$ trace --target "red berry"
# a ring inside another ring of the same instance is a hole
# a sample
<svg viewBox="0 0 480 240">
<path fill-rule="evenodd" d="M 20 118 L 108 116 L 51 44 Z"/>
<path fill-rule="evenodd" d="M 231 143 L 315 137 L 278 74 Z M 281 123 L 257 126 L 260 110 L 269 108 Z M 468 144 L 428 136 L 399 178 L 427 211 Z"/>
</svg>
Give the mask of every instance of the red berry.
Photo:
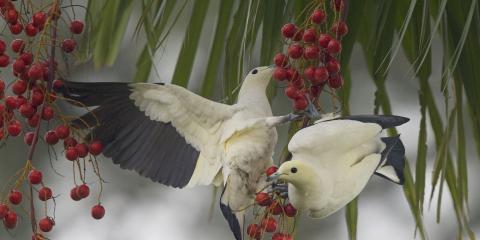
<svg viewBox="0 0 480 240">
<path fill-rule="evenodd" d="M 277 201 L 274 201 L 270 207 L 269 210 L 270 208 L 270 213 L 274 215 L 281 215 L 279 214 L 283 213 L 283 209 L 281 203 Z"/>
<path fill-rule="evenodd" d="M 17 136 L 21 133 L 22 129 L 21 123 L 18 121 L 15 120 L 11 122 L 8 127 L 7 130 L 10 136 L 15 137 Z"/>
<path fill-rule="evenodd" d="M 19 109 L 19 111 L 23 117 L 28 118 L 30 118 L 35 114 L 36 110 L 30 103 L 26 103 L 22 105 L 21 105 Z"/>
<path fill-rule="evenodd" d="M 13 35 L 17 35 L 21 33 L 23 29 L 23 25 L 19 22 L 18 22 L 14 24 L 10 24 L 9 27 L 10 31 Z"/>
<path fill-rule="evenodd" d="M 57 135 L 60 139 L 64 139 L 68 137 L 70 134 L 70 128 L 68 126 L 64 125 L 60 125 L 55 128 L 55 131 Z"/>
<path fill-rule="evenodd" d="M 311 29 L 308 29 L 304 32 L 303 37 L 303 41 L 308 43 L 312 43 L 315 42 L 316 38 L 316 32 L 314 28 L 309 28 Z"/>
<path fill-rule="evenodd" d="M 29 177 L 29 179 L 30 183 L 34 185 L 38 184 L 42 182 L 43 175 L 41 171 L 35 170 L 31 170 L 28 177 Z"/>
<path fill-rule="evenodd" d="M 65 150 L 65 155 L 68 160 L 73 161 L 77 159 L 78 159 L 78 154 L 77 150 L 73 147 L 68 147 L 66 151 Z"/>
<path fill-rule="evenodd" d="M 42 219 L 39 222 L 39 227 L 42 232 L 50 232 L 55 224 L 52 218 L 47 217 Z"/>
<path fill-rule="evenodd" d="M 37 26 L 42 26 L 46 23 L 47 17 L 46 13 L 41 11 L 34 14 L 32 19 L 33 21 L 33 25 L 39 27 Z"/>
<path fill-rule="evenodd" d="M 296 208 L 291 204 L 290 203 L 284 206 L 284 210 L 285 214 L 289 217 L 293 217 L 296 216 L 297 212 Z"/>
<path fill-rule="evenodd" d="M 93 218 L 99 220 L 97 219 L 101 219 L 103 218 L 105 214 L 105 210 L 103 206 L 99 204 L 99 205 L 94 206 L 91 210 L 91 213 Z"/>
<path fill-rule="evenodd" d="M 34 133 L 33 132 L 29 132 L 25 134 L 24 137 L 24 142 L 25 144 L 30 146 L 33 142 L 34 137 Z"/>
<path fill-rule="evenodd" d="M 42 104 L 43 104 L 45 97 L 44 99 L 44 94 L 40 91 L 33 91 L 31 97 L 31 99 L 32 105 L 36 107 Z"/>
<path fill-rule="evenodd" d="M 275 233 L 274 235 L 273 233 L 272 240 L 293 240 L 293 237 L 291 235 L 282 233 Z"/>
<path fill-rule="evenodd" d="M 335 11 L 340 12 L 342 10 L 343 10 L 344 7 L 343 0 L 333 0 L 333 7 Z"/>
<path fill-rule="evenodd" d="M 19 205 L 22 201 L 22 193 L 16 190 L 12 190 L 9 195 L 9 200 L 11 204 L 15 205 Z"/>
<path fill-rule="evenodd" d="M 43 120 L 48 121 L 52 119 L 53 119 L 54 115 L 54 110 L 49 106 L 44 106 L 42 110 L 42 114 L 41 116 Z"/>
<path fill-rule="evenodd" d="M 314 78 L 315 68 L 312 66 L 308 67 L 304 70 L 304 77 L 309 80 L 312 80 Z"/>
<path fill-rule="evenodd" d="M 294 41 L 298 41 L 302 40 L 302 38 L 304 34 L 304 29 L 300 29 L 294 34 L 293 39 Z"/>
<path fill-rule="evenodd" d="M 17 106 L 20 106 L 28 102 L 28 101 L 24 96 L 20 95 L 18 95 L 17 97 L 16 95 Z"/>
<path fill-rule="evenodd" d="M 20 55 L 20 59 L 24 62 L 25 65 L 30 65 L 33 61 L 33 54 L 32 54 L 28 52 L 25 52 Z"/>
<path fill-rule="evenodd" d="M 270 176 L 278 170 L 278 168 L 276 166 L 272 166 L 266 169 L 266 175 L 269 176 Z"/>
<path fill-rule="evenodd" d="M 348 32 L 348 28 L 347 24 L 343 21 L 341 21 L 333 23 L 331 30 L 332 32 L 336 33 L 337 38 L 340 37 L 345 36 Z"/>
<path fill-rule="evenodd" d="M 19 79 L 17 80 L 16 80 L 12 86 L 12 92 L 17 95 L 22 95 L 27 89 L 27 82 L 23 80 Z"/>
<path fill-rule="evenodd" d="M 54 144 L 58 143 L 59 139 L 56 132 L 54 131 L 46 131 L 44 139 L 46 143 L 47 141 L 47 144 L 52 145 L 56 145 Z"/>
<path fill-rule="evenodd" d="M 1 54 L 0 57 L 0 67 L 7 67 L 9 64 L 9 56 L 4 54 Z"/>
<path fill-rule="evenodd" d="M 13 96 L 8 96 L 5 100 L 5 104 L 7 108 L 12 110 L 13 109 L 17 109 L 19 107 L 17 102 L 17 98 Z"/>
<path fill-rule="evenodd" d="M 303 110 L 307 108 L 308 104 L 307 100 L 303 97 L 300 97 L 294 100 L 294 108 L 297 110 Z"/>
<path fill-rule="evenodd" d="M 17 223 L 18 217 L 16 213 L 12 211 L 9 211 L 3 219 L 4 226 L 8 229 L 12 229 L 16 227 Z"/>
<path fill-rule="evenodd" d="M 333 39 L 328 43 L 327 50 L 330 54 L 335 54 L 340 52 L 342 48 L 341 43 L 336 40 L 337 39 Z"/>
<path fill-rule="evenodd" d="M 77 194 L 81 199 L 85 198 L 89 196 L 90 191 L 89 187 L 85 184 L 81 185 L 76 188 Z"/>
<path fill-rule="evenodd" d="M 267 232 L 273 232 L 275 231 L 277 227 L 277 223 L 275 219 L 271 217 L 270 217 L 263 219 L 261 223 L 262 229 L 263 229 Z"/>
<path fill-rule="evenodd" d="M 75 50 L 76 46 L 76 41 L 73 39 L 64 39 L 61 44 L 61 48 L 62 48 L 64 52 L 69 53 Z"/>
<path fill-rule="evenodd" d="M 328 61 L 326 67 L 327 65 L 328 72 L 331 73 L 338 73 L 340 70 L 340 65 L 337 60 L 331 59 L 333 60 Z"/>
<path fill-rule="evenodd" d="M 8 206 L 4 204 L 0 204 L 0 219 L 2 219 L 8 214 L 9 210 Z"/>
<path fill-rule="evenodd" d="M 284 25 L 281 30 L 282 34 L 285 38 L 292 38 L 296 32 L 296 27 L 295 25 L 291 23 L 288 23 Z"/>
<path fill-rule="evenodd" d="M 291 99 L 296 99 L 298 96 L 297 90 L 293 85 L 289 85 L 285 90 L 285 95 Z"/>
<path fill-rule="evenodd" d="M 272 200 L 269 194 L 262 192 L 260 192 L 256 194 L 256 196 L 255 200 L 258 205 L 263 206 L 269 206 L 271 204 Z"/>
<path fill-rule="evenodd" d="M 40 119 L 40 115 L 37 113 L 32 116 L 32 117 L 27 120 L 29 121 L 27 121 L 29 126 L 32 127 L 37 127 L 39 123 Z"/>
<path fill-rule="evenodd" d="M 41 201 L 46 201 L 52 198 L 52 194 L 53 194 L 51 189 L 47 187 L 42 187 L 39 191 L 38 196 Z"/>
<path fill-rule="evenodd" d="M 312 45 L 311 46 L 307 46 L 304 51 L 304 55 L 305 59 L 316 59 L 318 58 L 320 53 L 320 49 L 316 46 Z"/>
<path fill-rule="evenodd" d="M 71 188 L 70 197 L 73 199 L 71 200 L 78 201 L 82 199 L 78 194 L 78 187 L 76 187 L 72 189 Z"/>
<path fill-rule="evenodd" d="M 286 67 L 288 64 L 288 57 L 285 55 L 281 53 L 277 53 L 274 58 L 274 62 L 277 67 Z"/>
<path fill-rule="evenodd" d="M 17 23 L 18 17 L 18 13 L 15 9 L 11 9 L 7 11 L 5 15 L 5 20 L 10 23 L 13 24 Z"/>
<path fill-rule="evenodd" d="M 304 86 L 304 80 L 302 78 L 298 78 L 294 80 L 292 80 L 292 84 L 298 89 L 302 89 Z"/>
<path fill-rule="evenodd" d="M 64 146 L 66 149 L 70 147 L 76 147 L 77 143 L 78 144 L 76 140 L 72 137 L 66 137 L 68 138 L 64 139 Z"/>
<path fill-rule="evenodd" d="M 324 22 L 326 18 L 326 12 L 320 9 L 316 9 L 311 15 L 310 18 L 312 22 L 316 24 L 320 24 Z"/>
<path fill-rule="evenodd" d="M 25 41 L 21 39 L 16 39 L 12 41 L 10 45 L 13 51 L 17 53 L 22 52 L 25 46 Z"/>
<path fill-rule="evenodd" d="M 77 144 L 75 147 L 78 153 L 79 157 L 80 158 L 84 158 L 88 155 L 89 151 L 88 146 L 84 143 L 79 143 L 81 144 Z"/>
<path fill-rule="evenodd" d="M 324 87 L 323 83 L 322 85 L 311 86 L 310 91 L 311 96 L 314 98 L 318 97 L 323 89 L 323 85 Z"/>
<path fill-rule="evenodd" d="M 89 147 L 89 151 L 92 155 L 96 156 L 102 153 L 103 149 L 103 147 L 102 143 L 98 140 L 94 140 L 94 141 L 90 143 Z"/>
<path fill-rule="evenodd" d="M 259 225 L 255 224 L 250 224 L 247 228 L 247 235 L 252 238 L 257 239 L 261 238 L 261 229 Z"/>
<path fill-rule="evenodd" d="M 0 79 L 0 92 L 4 92 L 6 86 L 4 81 Z"/>
<path fill-rule="evenodd" d="M 3 54 L 6 50 L 6 43 L 2 40 L 0 40 L 0 53 Z"/>
<path fill-rule="evenodd" d="M 76 21 L 72 21 L 70 25 L 70 31 L 75 34 L 81 34 L 83 30 L 84 26 L 83 22 L 82 22 L 78 20 L 74 20 Z"/>
<path fill-rule="evenodd" d="M 315 69 L 314 78 L 311 80 L 313 84 L 320 84 L 328 80 L 329 74 L 327 68 L 323 67 L 318 67 L 320 68 Z"/>
<path fill-rule="evenodd" d="M 43 66 L 42 66 L 39 64 L 33 64 L 28 71 L 28 77 L 33 80 L 37 80 L 43 78 Z"/>
<path fill-rule="evenodd" d="M 27 36 L 33 37 L 38 33 L 38 29 L 37 28 L 33 23 L 30 23 L 25 26 L 25 32 Z"/>
<path fill-rule="evenodd" d="M 301 57 L 303 52 L 303 48 L 298 44 L 293 44 L 288 47 L 288 55 L 293 59 L 297 59 Z"/>
<path fill-rule="evenodd" d="M 332 37 L 330 35 L 326 34 L 320 34 L 319 38 L 318 39 L 318 43 L 321 47 L 326 48 L 327 48 L 329 43 L 332 39 Z"/>
<path fill-rule="evenodd" d="M 19 59 L 15 60 L 12 66 L 14 71 L 14 72 L 19 73 L 23 73 L 25 71 L 26 65 L 22 59 Z"/>
<path fill-rule="evenodd" d="M 287 68 L 287 79 L 291 81 L 296 81 L 299 77 L 300 79 L 300 73 L 299 75 L 298 71 L 293 68 L 289 68 L 288 70 Z"/>
<path fill-rule="evenodd" d="M 343 85 L 343 80 L 342 76 L 338 75 L 334 76 L 331 76 L 328 81 L 329 86 L 334 89 L 338 89 L 342 87 Z"/>
<path fill-rule="evenodd" d="M 283 68 L 277 67 L 274 72 L 273 75 L 273 77 L 277 80 L 282 81 L 286 79 L 287 75 L 287 71 Z"/>
</svg>

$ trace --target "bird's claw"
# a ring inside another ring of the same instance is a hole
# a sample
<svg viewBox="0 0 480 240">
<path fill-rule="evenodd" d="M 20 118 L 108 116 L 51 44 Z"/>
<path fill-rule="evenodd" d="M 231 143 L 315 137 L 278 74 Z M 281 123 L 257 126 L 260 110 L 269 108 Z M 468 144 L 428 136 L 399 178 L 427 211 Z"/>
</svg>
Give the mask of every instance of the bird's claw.
<svg viewBox="0 0 480 240">
<path fill-rule="evenodd" d="M 282 197 L 287 197 L 288 195 L 288 184 L 283 183 L 279 184 L 280 183 L 274 183 L 273 182 L 271 191 L 277 194 Z"/>
</svg>

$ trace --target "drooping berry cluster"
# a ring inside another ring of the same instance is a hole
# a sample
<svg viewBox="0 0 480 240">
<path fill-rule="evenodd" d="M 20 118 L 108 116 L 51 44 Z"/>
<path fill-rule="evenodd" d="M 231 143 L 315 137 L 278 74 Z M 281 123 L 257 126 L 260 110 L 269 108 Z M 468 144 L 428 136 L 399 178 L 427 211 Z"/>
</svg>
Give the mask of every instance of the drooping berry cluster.
<svg viewBox="0 0 480 240">
<path fill-rule="evenodd" d="M 77 44 L 73 36 L 80 34 L 84 31 L 83 21 L 77 20 L 71 20 L 71 16 L 62 17 L 62 9 L 76 6 L 61 6 L 58 0 L 47 1 L 37 6 L 30 1 L 19 1 L 15 3 L 10 0 L 0 0 L 0 12 L 10 31 L 12 40 L 0 39 L 0 68 L 2 76 L 0 78 L 0 144 L 5 144 L 10 138 L 23 137 L 27 150 L 26 162 L 24 167 L 13 176 L 11 181 L 7 182 L 3 188 L 10 192 L 0 194 L 0 219 L 6 229 L 13 229 L 17 226 L 19 209 L 28 209 L 28 217 L 32 222 L 33 239 L 39 240 L 44 238 L 43 234 L 51 231 L 55 225 L 52 208 L 55 197 L 52 189 L 44 185 L 44 173 L 34 167 L 34 161 L 42 161 L 46 159 L 34 159 L 34 155 L 37 144 L 44 144 L 52 148 L 59 143 L 63 143 L 62 153 L 68 161 L 72 161 L 73 167 L 74 188 L 70 192 L 71 198 L 76 201 L 90 197 L 90 188 L 86 180 L 86 171 L 90 168 L 97 177 L 101 187 L 102 181 L 96 158 L 103 150 L 102 143 L 92 137 L 86 138 L 84 132 L 68 124 L 72 117 L 64 115 L 58 105 L 58 101 L 72 101 L 56 95 L 64 88 L 62 79 L 66 77 L 61 70 L 62 65 L 56 62 L 62 62 L 60 56 L 56 52 L 61 51 L 68 53 L 67 57 L 75 51 Z M 106 211 L 100 203 L 101 188 L 96 205 L 91 210 L 92 218 L 101 219 Z M 39 201 L 46 205 L 40 219 L 36 219 L 34 201 Z M 9 85 L 3 79 L 11 73 L 15 80 Z M 69 33 L 64 37 L 59 34 L 62 27 L 69 29 Z"/>
<path fill-rule="evenodd" d="M 274 77 L 277 81 L 289 83 L 285 90 L 285 95 L 292 100 L 294 109 L 299 110 L 303 110 L 307 108 L 309 102 L 315 102 L 318 98 L 325 86 L 327 86 L 334 90 L 342 87 L 343 83 L 343 78 L 340 69 L 339 57 L 342 49 L 341 38 L 348 33 L 348 28 L 346 23 L 341 20 L 341 14 L 343 7 L 343 0 L 335 0 L 330 3 L 334 14 L 328 17 L 326 6 L 328 5 L 327 1 L 318 1 L 309 18 L 305 24 L 298 26 L 292 23 L 288 23 L 283 26 L 281 30 L 281 34 L 285 40 L 286 52 L 275 54 L 274 61 L 275 66 Z"/>
<path fill-rule="evenodd" d="M 294 223 L 294 218 L 298 212 L 292 204 L 288 203 L 288 198 L 273 191 L 269 193 L 263 192 L 256 193 L 254 214 L 256 223 L 249 224 L 247 228 L 247 234 L 250 239 L 255 240 L 261 239 L 271 232 L 272 240 L 291 240 L 293 239 L 292 235 Z M 269 176 L 277 171 L 277 167 L 273 166 L 266 170 L 266 175 Z"/>
</svg>

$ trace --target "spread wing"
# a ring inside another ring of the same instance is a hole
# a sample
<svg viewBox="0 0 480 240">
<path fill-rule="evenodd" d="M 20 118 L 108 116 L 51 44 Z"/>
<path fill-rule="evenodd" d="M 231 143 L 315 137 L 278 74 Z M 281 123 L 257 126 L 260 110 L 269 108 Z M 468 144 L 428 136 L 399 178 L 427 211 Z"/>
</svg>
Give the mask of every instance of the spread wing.
<svg viewBox="0 0 480 240">
<path fill-rule="evenodd" d="M 101 140 L 105 146 L 104 155 L 113 159 L 114 163 L 119 164 L 122 168 L 135 170 L 143 176 L 164 184 L 176 187 L 212 184 L 222 165 L 219 142 L 222 123 L 234 114 L 234 107 L 214 102 L 197 95 L 179 86 L 158 84 L 94 83 L 79 83 L 67 82 L 64 96 L 88 106 L 99 106 L 71 123 L 80 128 L 90 128 L 90 135 Z"/>
</svg>

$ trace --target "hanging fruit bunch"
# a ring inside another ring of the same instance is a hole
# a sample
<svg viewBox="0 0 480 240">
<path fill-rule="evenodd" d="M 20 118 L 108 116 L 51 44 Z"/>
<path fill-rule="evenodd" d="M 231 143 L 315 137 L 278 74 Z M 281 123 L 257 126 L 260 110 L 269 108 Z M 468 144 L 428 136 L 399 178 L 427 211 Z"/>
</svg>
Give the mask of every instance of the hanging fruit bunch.
<svg viewBox="0 0 480 240">
<path fill-rule="evenodd" d="M 274 74 L 274 78 L 280 82 L 286 82 L 285 95 L 292 100 L 294 109 L 299 110 L 304 110 L 307 108 L 309 101 L 318 105 L 318 99 L 321 93 L 326 87 L 330 88 L 331 93 L 343 86 L 343 79 L 340 67 L 339 59 L 342 48 L 341 40 L 348 32 L 348 26 L 342 19 L 342 14 L 345 3 L 341 0 L 334 0 L 330 1 L 322 0 L 312 1 L 312 8 L 309 16 L 302 25 L 296 25 L 292 23 L 285 24 L 281 29 L 281 33 L 284 40 L 285 48 L 285 52 L 276 54 L 274 58 L 274 63 L 276 67 Z"/>
<path fill-rule="evenodd" d="M 284 51 L 276 54 L 273 60 L 276 67 L 273 78 L 278 81 L 286 83 L 285 94 L 293 103 L 293 108 L 299 111 L 307 109 L 310 102 L 317 108 L 319 104 L 319 96 L 327 87 L 330 94 L 335 94 L 335 90 L 339 89 L 344 85 L 340 67 L 339 59 L 342 48 L 341 40 L 348 32 L 348 26 L 342 19 L 344 4 L 343 0 L 317 0 L 312 2 L 311 6 L 308 10 L 308 16 L 302 25 L 296 25 L 292 23 L 286 23 L 280 30 L 285 46 Z M 271 236 L 271 240 L 292 240 L 295 232 L 295 218 L 297 211 L 284 193 L 269 190 L 257 193 L 254 208 L 254 222 L 248 225 L 246 233 L 251 240 L 267 239 L 264 237 Z M 273 166 L 267 169 L 266 175 L 269 176 L 277 171 L 277 167 Z"/>
<path fill-rule="evenodd" d="M 71 198 L 76 201 L 90 197 L 90 188 L 87 182 L 87 171 L 93 172 L 101 186 L 91 212 L 94 219 L 101 219 L 106 211 L 100 203 L 102 181 L 96 158 L 102 151 L 103 147 L 99 141 L 92 138 L 85 138 L 84 134 L 77 129 L 71 127 L 68 123 L 72 118 L 62 113 L 58 105 L 58 101 L 71 101 L 57 96 L 56 92 L 63 89 L 62 79 L 66 77 L 61 69 L 66 68 L 66 61 L 60 64 L 64 58 L 71 58 L 75 53 L 77 45 L 75 37 L 85 31 L 83 22 L 75 19 L 75 5 L 61 5 L 59 0 L 43 1 L 37 5 L 31 1 L 20 1 L 0 0 L 0 10 L 1 16 L 8 26 L 9 33 L 3 35 L 14 40 L 0 39 L 0 141 L 3 146 L 9 139 L 23 137 L 26 149 L 25 165 L 5 183 L 0 194 L 0 220 L 6 230 L 11 231 L 20 223 L 18 219 L 30 219 L 34 240 L 46 239 L 44 233 L 51 232 L 55 225 L 55 199 L 59 194 L 49 187 L 44 172 L 34 166 L 47 159 L 35 158 L 35 151 L 38 144 L 46 144 L 54 153 L 54 145 L 63 144 L 61 152 L 73 166 L 73 188 L 70 193 Z M 10 76 L 17 80 L 7 85 L 4 79 Z M 34 209 L 37 203 L 43 204 L 44 208 Z M 62 34 L 61 29 L 68 29 L 68 32 Z"/>
</svg>

